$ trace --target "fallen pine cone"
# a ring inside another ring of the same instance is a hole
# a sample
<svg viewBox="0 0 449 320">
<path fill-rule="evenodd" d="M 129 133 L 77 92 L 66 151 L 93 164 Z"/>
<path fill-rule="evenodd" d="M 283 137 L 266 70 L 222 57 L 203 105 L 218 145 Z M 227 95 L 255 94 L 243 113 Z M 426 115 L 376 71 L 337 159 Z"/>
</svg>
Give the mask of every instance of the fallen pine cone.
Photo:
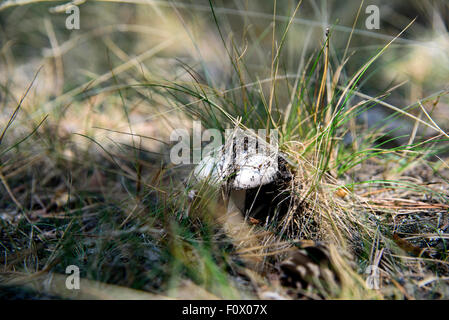
<svg viewBox="0 0 449 320">
<path fill-rule="evenodd" d="M 321 292 L 327 292 L 331 289 L 339 286 L 340 280 L 331 261 L 329 251 L 325 244 L 313 241 L 303 241 L 299 244 L 299 248 L 292 253 L 291 256 L 280 264 L 281 274 L 280 280 L 282 285 L 292 289 L 290 293 L 295 294 L 299 297 L 304 297 L 306 292 L 311 298 L 322 298 Z"/>
</svg>

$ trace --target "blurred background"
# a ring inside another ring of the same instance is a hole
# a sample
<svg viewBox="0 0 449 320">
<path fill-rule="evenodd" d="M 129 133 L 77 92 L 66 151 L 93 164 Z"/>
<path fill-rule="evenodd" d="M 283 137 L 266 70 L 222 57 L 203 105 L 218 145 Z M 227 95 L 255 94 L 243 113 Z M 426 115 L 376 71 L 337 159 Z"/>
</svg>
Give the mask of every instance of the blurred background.
<svg viewBox="0 0 449 320">
<path fill-rule="evenodd" d="M 80 11 L 80 30 L 66 29 L 66 1 L 26 1 L 3 1 L 0 5 L 0 95 L 2 124 L 7 120 L 37 73 L 37 78 L 22 105 L 23 114 L 11 130 L 23 131 L 28 124 L 35 124 L 48 114 L 47 124 L 57 124 L 57 133 L 63 137 L 72 133 L 87 134 L 101 142 L 130 141 L 129 132 L 167 141 L 171 128 L 192 126 L 177 106 L 161 92 L 157 93 L 137 85 L 154 81 L 191 81 L 195 78 L 218 90 L 232 90 L 239 81 L 254 86 L 270 78 L 273 37 L 273 12 L 276 16 L 275 38 L 279 41 L 298 1 L 277 0 L 275 11 L 273 1 L 213 1 L 215 19 L 208 1 L 173 1 L 127 0 L 77 1 Z M 419 107 L 408 108 L 420 99 L 433 98 L 423 104 L 441 128 L 449 128 L 448 96 L 437 97 L 449 89 L 449 4 L 445 1 L 322 1 L 303 0 L 287 36 L 281 58 L 279 77 L 291 84 L 309 61 L 323 47 L 325 29 L 330 26 L 330 68 L 333 73 L 349 57 L 342 71 L 344 79 L 349 79 L 374 55 L 405 28 L 412 20 L 417 19 L 371 67 L 358 88 L 360 92 L 422 117 Z M 392 113 L 391 109 L 378 105 L 359 118 L 363 125 L 374 126 Z M 386 127 L 398 136 L 409 135 L 414 123 L 412 119 L 400 118 Z M 379 7 L 380 29 L 367 30 L 366 23 L 369 16 L 365 9 L 371 4 Z M 239 79 L 230 62 L 228 55 L 229 48 L 245 62 L 245 79 Z M 286 105 L 290 96 L 289 86 L 281 84 L 277 91 L 278 105 Z M 155 140 L 145 139 L 141 142 L 146 149 L 155 150 L 160 147 Z M 424 136 L 435 134 L 421 126 L 417 131 Z M 73 140 L 80 145 L 87 140 L 79 137 Z M 400 138 L 398 143 L 406 143 L 408 138 Z M 122 88 L 119 95 L 115 94 L 118 87 Z M 123 104 L 129 112 L 123 112 Z"/>
</svg>

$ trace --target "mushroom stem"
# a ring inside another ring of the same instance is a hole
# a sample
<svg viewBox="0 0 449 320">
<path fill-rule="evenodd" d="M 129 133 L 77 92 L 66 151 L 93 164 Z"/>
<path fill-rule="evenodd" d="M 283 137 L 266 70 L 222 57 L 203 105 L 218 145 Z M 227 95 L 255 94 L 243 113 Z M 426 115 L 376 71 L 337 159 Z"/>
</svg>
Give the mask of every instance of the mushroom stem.
<svg viewBox="0 0 449 320">
<path fill-rule="evenodd" d="M 227 210 L 227 214 L 232 213 L 237 211 L 243 214 L 244 214 L 245 204 L 246 194 L 246 190 L 243 189 L 239 190 L 233 189 L 230 191 L 230 195 L 228 201 Z"/>
</svg>

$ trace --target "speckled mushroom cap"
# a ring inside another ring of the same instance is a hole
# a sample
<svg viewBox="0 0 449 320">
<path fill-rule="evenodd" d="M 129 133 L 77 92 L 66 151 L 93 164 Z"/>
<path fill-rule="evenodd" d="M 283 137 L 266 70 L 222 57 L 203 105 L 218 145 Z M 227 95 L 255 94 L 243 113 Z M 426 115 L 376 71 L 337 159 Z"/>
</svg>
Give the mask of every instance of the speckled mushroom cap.
<svg viewBox="0 0 449 320">
<path fill-rule="evenodd" d="M 198 180 L 203 181 L 207 181 L 211 184 L 217 184 L 221 185 L 229 177 L 232 172 L 230 171 L 232 163 L 230 160 L 225 157 L 223 150 L 223 145 L 221 147 L 213 151 L 208 155 L 203 158 L 194 169 L 194 175 Z"/>
<path fill-rule="evenodd" d="M 235 176 L 232 182 L 232 187 L 236 189 L 250 189 L 254 188 L 273 182 L 276 176 L 277 172 L 277 159 L 263 155 L 257 155 L 248 156 L 245 162 L 241 163 L 235 172 Z"/>
<path fill-rule="evenodd" d="M 248 143 L 248 135 L 242 134 L 241 131 L 236 135 L 226 144 L 218 148 L 202 159 L 202 161 L 195 167 L 194 174 L 197 179 L 201 181 L 207 181 L 211 184 L 220 185 L 227 183 L 233 189 L 251 189 L 273 182 L 278 171 L 278 158 L 277 154 L 268 152 L 258 153 L 256 149 L 246 148 L 236 148 L 236 145 L 243 145 Z"/>
</svg>

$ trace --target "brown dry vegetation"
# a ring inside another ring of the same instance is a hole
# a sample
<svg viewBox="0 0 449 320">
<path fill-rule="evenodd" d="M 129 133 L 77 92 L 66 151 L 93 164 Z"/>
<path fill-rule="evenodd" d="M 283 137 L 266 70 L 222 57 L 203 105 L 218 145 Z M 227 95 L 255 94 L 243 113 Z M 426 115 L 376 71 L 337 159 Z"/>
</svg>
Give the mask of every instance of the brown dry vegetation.
<svg viewBox="0 0 449 320">
<path fill-rule="evenodd" d="M 364 26 L 364 2 L 353 1 L 342 7 L 338 1 L 314 2 L 278 1 L 274 11 L 274 4 L 243 1 L 213 3 L 214 12 L 207 2 L 121 1 L 91 1 L 81 4 L 82 29 L 70 32 L 63 27 L 66 16 L 56 5 L 63 2 L 34 0 L 25 3 L 4 0 L 0 5 L 0 124 L 4 134 L 0 143 L 0 281 L 2 298 L 191 299 L 241 298 L 274 299 L 447 299 L 449 295 L 448 240 L 449 234 L 448 187 L 449 67 L 448 5 L 443 1 L 399 1 L 394 4 L 378 0 L 382 15 L 382 30 L 368 32 Z M 201 120 L 204 128 L 267 127 L 280 130 L 282 152 L 288 157 L 288 170 L 295 176 L 278 191 L 286 196 L 287 209 L 275 219 L 227 214 L 221 191 L 192 179 L 192 166 L 173 165 L 170 160 L 170 133 L 177 128 L 192 129 L 192 120 Z M 81 270 L 81 290 L 75 292 L 65 289 L 65 267 L 76 264 Z M 366 284 L 368 266 L 379 267 L 380 290 L 371 290 Z M 331 25 L 328 48 L 323 30 L 327 25 Z"/>
</svg>

